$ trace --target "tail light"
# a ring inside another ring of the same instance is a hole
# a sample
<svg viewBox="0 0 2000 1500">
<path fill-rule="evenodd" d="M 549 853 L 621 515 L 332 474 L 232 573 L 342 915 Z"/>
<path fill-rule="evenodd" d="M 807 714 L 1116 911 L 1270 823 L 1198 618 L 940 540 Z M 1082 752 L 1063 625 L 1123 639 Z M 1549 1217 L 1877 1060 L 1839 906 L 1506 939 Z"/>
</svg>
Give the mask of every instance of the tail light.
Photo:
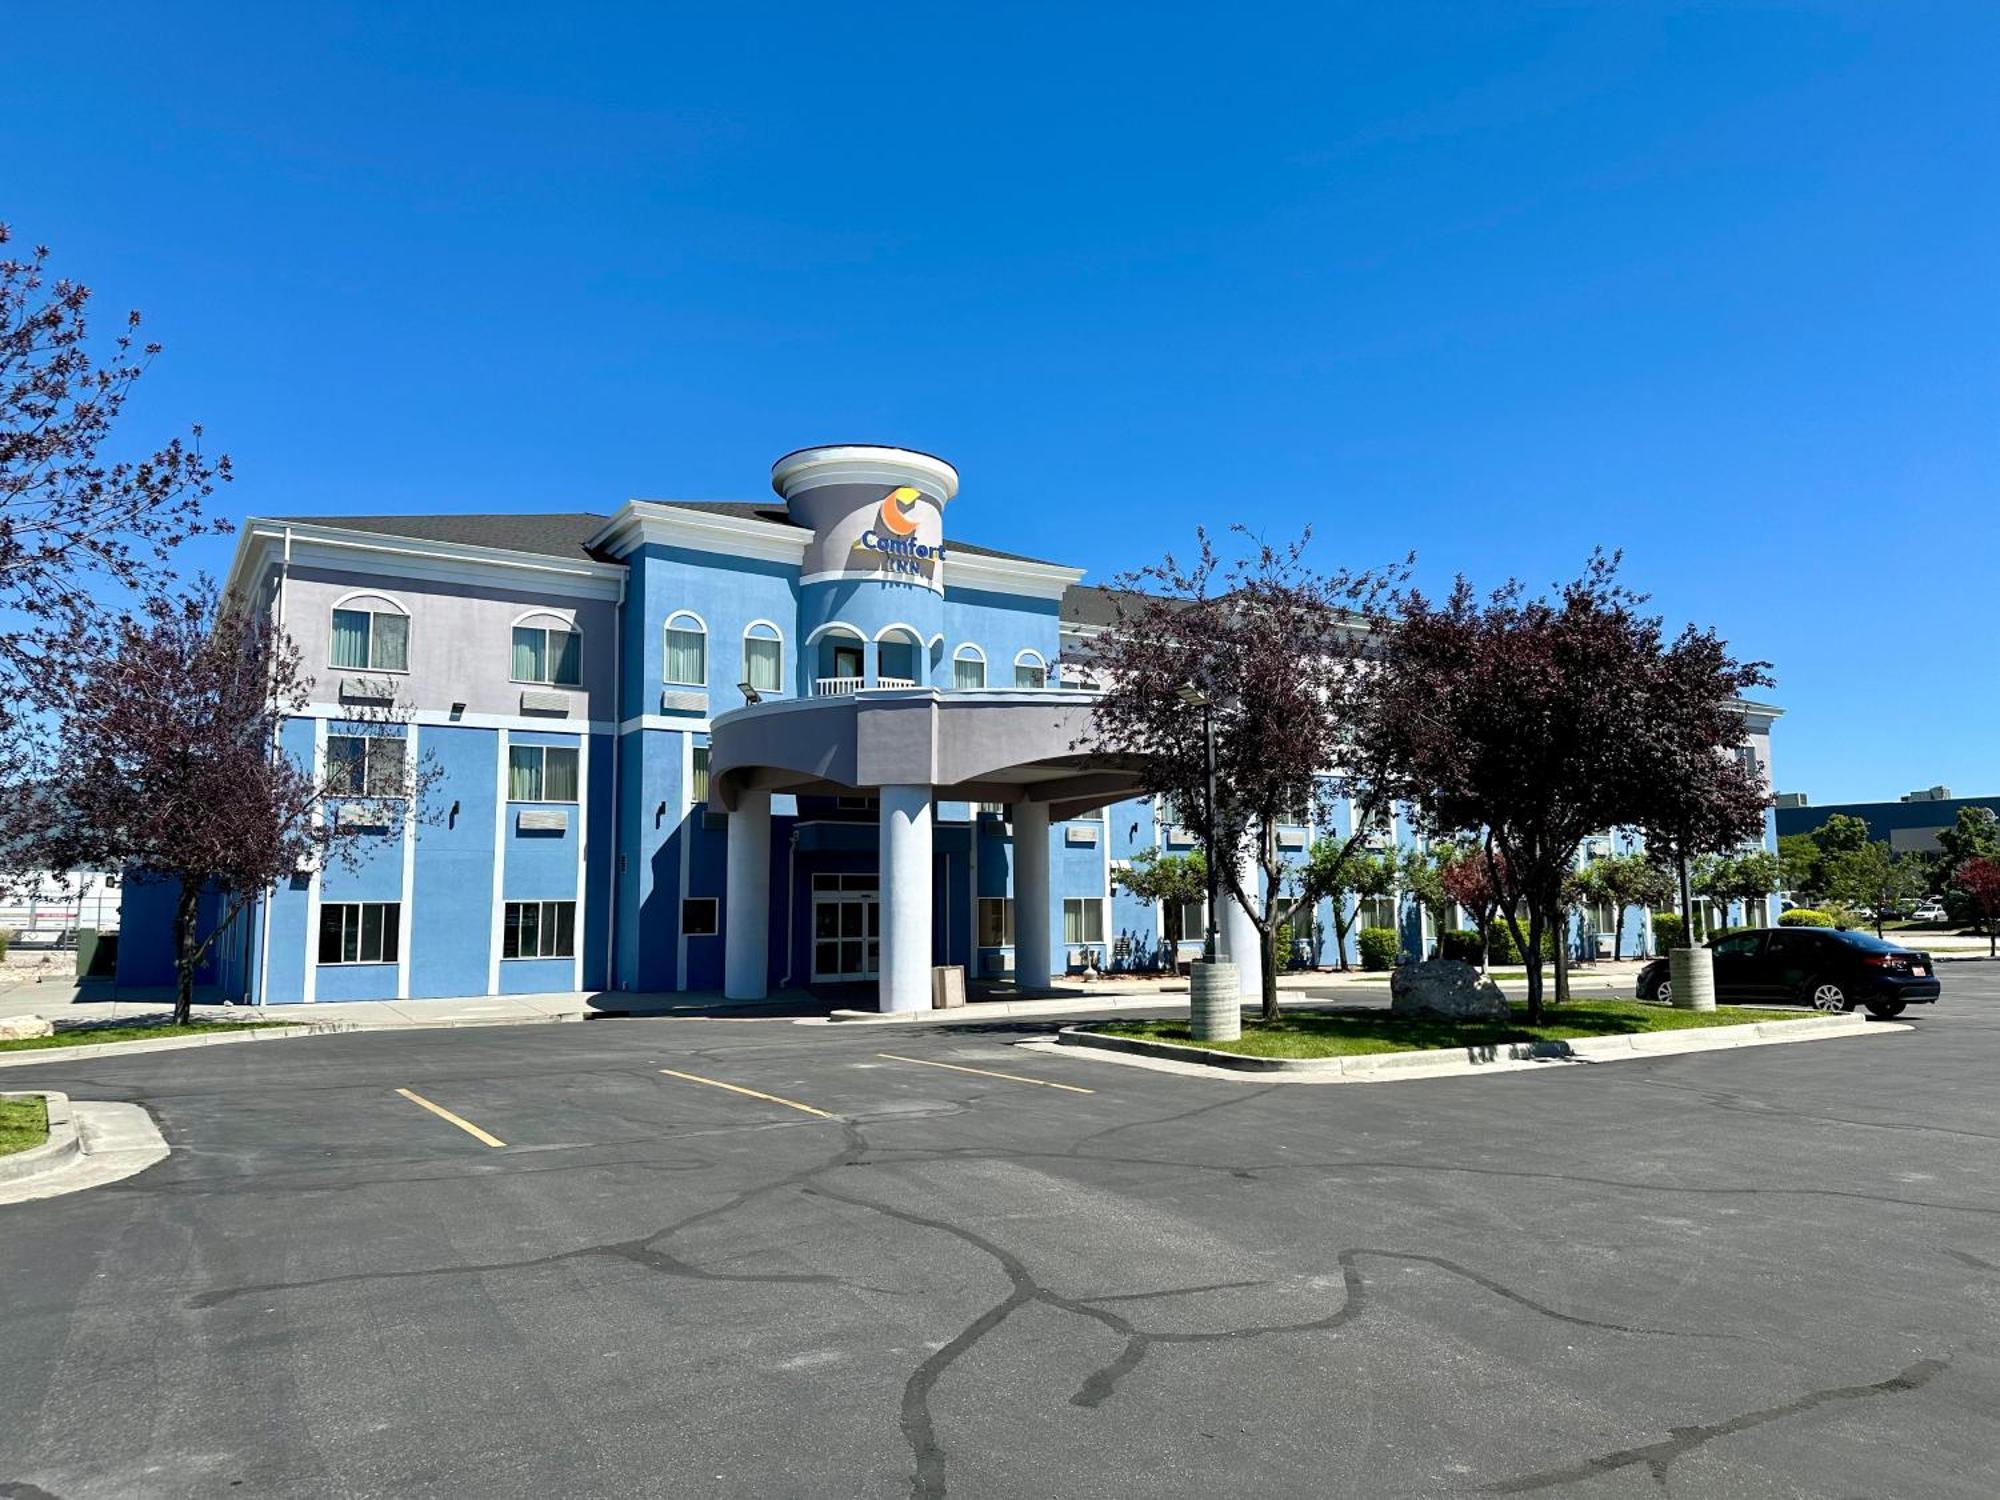
<svg viewBox="0 0 2000 1500">
<path fill-rule="evenodd" d="M 1909 965 L 1906 956 L 1898 954 L 1864 954 L 1861 961 L 1866 966 L 1898 972 L 1907 972 Z"/>
</svg>

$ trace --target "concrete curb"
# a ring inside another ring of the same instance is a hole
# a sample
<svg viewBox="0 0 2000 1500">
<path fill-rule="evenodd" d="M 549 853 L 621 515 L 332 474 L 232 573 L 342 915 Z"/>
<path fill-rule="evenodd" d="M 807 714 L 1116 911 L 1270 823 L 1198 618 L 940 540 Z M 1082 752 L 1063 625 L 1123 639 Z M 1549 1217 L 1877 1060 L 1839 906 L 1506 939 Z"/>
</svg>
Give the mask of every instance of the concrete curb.
<svg viewBox="0 0 2000 1500">
<path fill-rule="evenodd" d="M 0 1051 L 0 1072 L 13 1067 L 243 1043 L 359 1033 L 394 1032 L 488 1026 L 513 1026 L 581 1022 L 587 1018 L 583 1013 L 501 1018 L 476 1018 L 399 1021 L 377 1025 L 346 1020 L 292 1023 L 281 1027 L 242 1022 L 237 1031 L 205 1033 L 187 1037 L 167 1037 L 125 1042 L 107 1042 L 64 1047 Z"/>
<path fill-rule="evenodd" d="M 1088 1048 L 1132 1058 L 1157 1059 L 1224 1074 L 1278 1075 L 1317 1081 L 1387 1081 L 1401 1078 L 1475 1075 L 1528 1068 L 1554 1062 L 1601 1062 L 1905 1031 L 1909 1026 L 1875 1021 L 1857 1012 L 1780 1021 L 1546 1042 L 1511 1043 L 1487 1048 L 1437 1049 L 1358 1056 L 1302 1059 L 1246 1056 L 1177 1043 L 1104 1035 L 1079 1026 L 1061 1028 L 1056 1039 L 1060 1045 Z"/>
<path fill-rule="evenodd" d="M 48 1138 L 43 1144 L 0 1157 L 0 1183 L 11 1183 L 61 1168 L 82 1152 L 81 1138 L 68 1096 L 59 1092 L 42 1093 L 14 1091 L 0 1094 L 0 1099 L 20 1099 L 40 1097 L 46 1101 L 48 1120 Z"/>
</svg>

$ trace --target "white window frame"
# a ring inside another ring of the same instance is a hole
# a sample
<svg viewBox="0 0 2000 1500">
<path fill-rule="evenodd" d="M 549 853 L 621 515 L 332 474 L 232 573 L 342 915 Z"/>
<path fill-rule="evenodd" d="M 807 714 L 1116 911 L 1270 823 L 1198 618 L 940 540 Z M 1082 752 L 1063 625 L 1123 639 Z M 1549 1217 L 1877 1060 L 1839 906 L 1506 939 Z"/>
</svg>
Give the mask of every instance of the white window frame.
<svg viewBox="0 0 2000 1500">
<path fill-rule="evenodd" d="M 975 947 L 986 949 L 1012 947 L 1015 943 L 1014 901 L 1012 897 L 980 897 L 977 901 L 975 911 Z M 987 909 L 993 902 L 1001 906 L 1000 923 L 1002 941 L 996 944 L 983 941 L 986 927 Z"/>
<path fill-rule="evenodd" d="M 509 744 L 508 749 L 509 761 L 507 773 L 508 802 L 515 803 L 578 805 L 582 798 L 580 746 L 533 744 Z M 568 753 L 577 760 L 577 795 L 568 799 L 546 796 L 548 782 L 546 771 L 547 752 Z M 513 795 L 513 758 L 516 754 L 529 751 L 537 752 L 539 761 L 535 779 L 538 795 L 519 797 Z"/>
<path fill-rule="evenodd" d="M 374 735 L 329 730 L 326 738 L 327 794 L 332 797 L 377 800 L 405 799 L 409 794 L 407 739 L 401 735 Z M 335 763 L 331 747 L 337 741 L 353 740 L 362 742 L 361 788 L 334 787 L 332 777 Z M 375 773 L 373 747 L 378 744 L 393 744 L 396 748 L 395 790 L 386 792 L 372 789 Z"/>
<path fill-rule="evenodd" d="M 681 936 L 695 938 L 720 936 L 719 905 L 717 897 L 683 897 L 680 910 Z M 706 908 L 706 930 L 697 932 L 690 929 L 687 918 L 691 908 L 696 909 Z"/>
<path fill-rule="evenodd" d="M 690 747 L 689 767 L 690 771 L 688 795 L 690 805 L 703 807 L 707 806 L 712 770 L 711 745 L 697 745 Z"/>
<path fill-rule="evenodd" d="M 373 590 L 361 590 L 344 595 L 333 603 L 328 613 L 328 665 L 331 670 L 354 672 L 374 672 L 407 676 L 413 648 L 413 624 L 410 611 L 393 597 Z M 365 614 L 369 620 L 367 655 L 369 660 L 366 666 L 341 665 L 333 661 L 335 633 L 332 616 L 341 612 Z M 374 661 L 377 636 L 374 619 L 384 615 L 401 618 L 405 621 L 404 667 L 395 668 L 376 665 Z M 373 606 L 388 605 L 386 609 Z"/>
<path fill-rule="evenodd" d="M 1063 940 L 1066 946 L 1100 946 L 1104 944 L 1106 926 L 1103 900 L 1099 897 L 1065 897 L 1063 901 Z M 1079 936 L 1073 938 L 1069 936 L 1071 914 L 1073 909 L 1078 913 Z M 1081 930 L 1091 924 L 1086 920 L 1094 914 L 1097 933 L 1093 936 Z"/>
<path fill-rule="evenodd" d="M 314 934 L 314 957 L 318 967 L 381 967 L 398 964 L 401 953 L 401 901 L 324 902 L 320 907 L 320 930 Z M 396 940 L 393 952 L 383 953 L 388 945 L 382 940 L 388 929 L 387 918 L 378 932 L 377 956 L 371 959 L 360 954 L 360 935 L 364 927 L 365 909 L 371 906 L 395 913 Z M 345 951 L 344 935 L 348 929 L 348 913 L 352 913 L 357 955 L 354 959 L 325 960 L 320 953 L 328 917 L 339 913 L 343 936 L 341 947 Z"/>
<path fill-rule="evenodd" d="M 509 682 L 542 686 L 578 688 L 582 687 L 584 642 L 582 630 L 573 622 L 567 622 L 545 612 L 535 612 L 520 617 L 511 624 L 508 645 Z M 560 633 L 576 636 L 577 679 L 573 682 L 558 681 L 552 676 L 529 678 L 513 675 L 513 633 L 524 630 L 540 631 L 544 636 L 543 660 L 551 673 L 556 656 L 547 637 Z"/>
<path fill-rule="evenodd" d="M 573 899 L 537 901 L 506 901 L 503 906 L 502 933 L 502 961 L 506 962 L 551 959 L 573 959 L 576 953 L 575 909 L 578 903 Z M 515 909 L 536 908 L 536 951 L 532 953 L 518 952 L 518 925 L 510 920 Z M 558 908 L 569 907 L 570 943 L 562 952 L 550 945 L 557 925 L 554 919 Z M 509 954 L 505 947 L 510 933 L 515 934 L 517 951 Z"/>
<path fill-rule="evenodd" d="M 770 620 L 758 619 L 750 622 L 744 629 L 741 647 L 742 681 L 748 683 L 758 693 L 766 695 L 783 693 L 786 679 L 785 666 L 785 637 L 782 628 Z M 775 682 L 767 687 L 755 682 L 752 676 L 750 646 L 752 640 L 776 644 L 778 657 Z"/>
<path fill-rule="evenodd" d="M 1030 649 L 1024 649 L 1015 656 L 1013 664 L 1016 679 L 1013 685 L 1017 690 L 1046 690 L 1049 682 L 1049 666 L 1047 661 L 1040 653 Z M 1018 679 L 1023 666 L 1030 667 L 1041 675 L 1039 683 L 1025 686 Z"/>
<path fill-rule="evenodd" d="M 670 615 L 664 623 L 662 633 L 662 681 L 667 686 L 705 689 L 710 668 L 709 631 L 704 620 L 692 611 L 680 610 Z M 698 635 L 701 639 L 701 676 L 699 680 L 676 679 L 668 674 L 671 654 L 668 648 L 668 638 L 677 631 L 684 634 Z M 692 626 L 682 624 L 683 621 L 692 622 Z"/>
<path fill-rule="evenodd" d="M 964 643 L 953 652 L 953 673 L 952 686 L 955 690 L 984 691 L 989 686 L 986 655 L 980 647 L 972 643 Z M 976 662 L 979 666 L 980 684 L 976 687 L 960 688 L 958 680 L 958 667 L 960 662 Z"/>
</svg>

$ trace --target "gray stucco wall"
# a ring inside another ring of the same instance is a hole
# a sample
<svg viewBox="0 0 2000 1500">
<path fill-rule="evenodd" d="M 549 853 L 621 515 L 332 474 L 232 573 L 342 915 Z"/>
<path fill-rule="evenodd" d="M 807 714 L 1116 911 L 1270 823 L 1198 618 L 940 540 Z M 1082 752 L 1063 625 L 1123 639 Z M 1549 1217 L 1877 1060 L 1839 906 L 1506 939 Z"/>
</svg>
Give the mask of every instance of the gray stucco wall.
<svg viewBox="0 0 2000 1500">
<path fill-rule="evenodd" d="M 387 676 L 397 690 L 400 705 L 418 710 L 443 711 L 462 701 L 470 714 L 520 716 L 523 684 L 511 680 L 512 628 L 515 623 L 567 623 L 582 632 L 582 687 L 558 690 L 571 695 L 571 720 L 615 719 L 616 604 L 540 592 L 402 578 L 388 578 L 294 565 L 285 592 L 284 627 L 303 654 L 303 670 L 314 679 L 311 697 L 317 703 L 338 703 L 341 678 L 354 675 Z M 346 596 L 357 593 L 398 603 L 409 616 L 409 670 L 403 674 L 361 673 L 331 666 L 331 613 Z"/>
</svg>

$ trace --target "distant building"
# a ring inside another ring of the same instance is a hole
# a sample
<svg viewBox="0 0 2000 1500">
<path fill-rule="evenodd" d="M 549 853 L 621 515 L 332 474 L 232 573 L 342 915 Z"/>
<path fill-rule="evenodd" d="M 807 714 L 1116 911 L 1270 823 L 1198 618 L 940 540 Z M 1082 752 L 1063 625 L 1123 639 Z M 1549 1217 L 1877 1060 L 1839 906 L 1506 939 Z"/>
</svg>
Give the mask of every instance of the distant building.
<svg viewBox="0 0 2000 1500">
<path fill-rule="evenodd" d="M 1952 797 L 1949 788 L 1942 785 L 1906 794 L 1895 801 L 1868 802 L 1812 806 L 1802 794 L 1779 794 L 1775 807 L 1776 832 L 1781 837 L 1815 831 L 1835 815 L 1855 816 L 1867 824 L 1873 840 L 1888 841 L 1895 852 L 1929 853 L 1939 849 L 1937 834 L 1954 826 L 1961 808 L 1983 807 L 2000 815 L 2000 797 Z"/>
</svg>

